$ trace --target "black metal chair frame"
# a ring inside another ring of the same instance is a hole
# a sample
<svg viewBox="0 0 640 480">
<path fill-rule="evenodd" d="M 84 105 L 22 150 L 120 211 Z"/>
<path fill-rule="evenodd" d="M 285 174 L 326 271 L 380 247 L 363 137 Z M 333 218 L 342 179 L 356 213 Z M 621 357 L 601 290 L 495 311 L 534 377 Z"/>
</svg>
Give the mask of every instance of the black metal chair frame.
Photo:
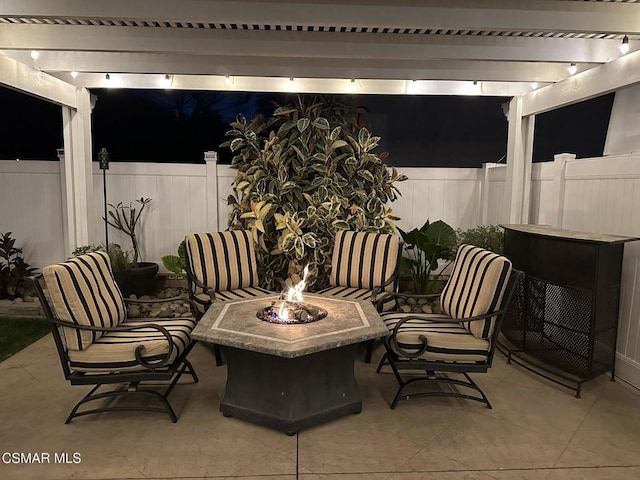
<svg viewBox="0 0 640 480">
<path fill-rule="evenodd" d="M 491 366 L 496 348 L 497 340 L 504 317 L 508 310 L 515 288 L 523 273 L 513 268 L 499 310 L 488 314 L 474 317 L 454 319 L 446 318 L 424 318 L 418 314 L 405 317 L 396 324 L 392 333 L 383 340 L 387 351 L 382 358 L 376 370 L 378 374 L 385 365 L 389 365 L 399 385 L 399 388 L 391 404 L 391 409 L 395 409 L 400 400 L 408 400 L 412 398 L 436 396 L 454 397 L 477 401 L 485 404 L 490 410 L 492 406 L 484 392 L 470 377 L 468 373 L 486 373 Z M 410 320 L 421 320 L 433 323 L 437 322 L 450 323 L 464 323 L 484 320 L 496 317 L 493 334 L 489 339 L 490 347 L 486 361 L 472 363 L 435 361 L 417 358 L 427 350 L 427 339 L 423 336 L 418 336 L 422 343 L 421 349 L 414 351 L 407 351 L 400 346 L 397 340 L 397 334 L 402 325 Z M 451 386 L 459 386 L 468 388 L 478 392 L 478 396 L 462 393 L 454 389 L 447 391 L 432 391 L 403 394 L 406 387 L 419 382 L 447 384 Z M 400 371 L 424 371 L 426 375 L 406 379 L 401 376 Z M 423 295 L 397 294 L 397 297 L 430 298 L 438 297 L 439 295 Z M 438 376 L 435 372 L 443 372 L 461 374 L 466 380 L 451 378 L 446 374 Z M 400 352 L 402 357 L 395 353 Z"/>
<path fill-rule="evenodd" d="M 66 380 L 72 385 L 95 385 L 74 407 L 64 423 L 69 424 L 73 418 L 91 414 L 113 411 L 150 411 L 167 413 L 173 423 L 177 422 L 177 416 L 168 400 L 168 396 L 184 373 L 190 374 L 196 384 L 199 380 L 192 365 L 186 358 L 195 344 L 193 340 L 173 362 L 169 361 L 173 352 L 174 346 L 170 333 L 163 327 L 151 322 L 143 326 L 129 326 L 125 324 L 115 327 L 103 327 L 85 326 L 61 320 L 55 316 L 40 284 L 41 275 L 31 279 L 46 316 L 50 323 L 53 336 Z M 168 341 L 168 350 L 162 358 L 153 362 L 148 362 L 143 358 L 144 346 L 140 344 L 135 351 L 135 357 L 140 366 L 146 369 L 141 371 L 123 372 L 89 373 L 72 371 L 66 349 L 59 330 L 62 326 L 78 330 L 100 332 L 120 332 L 151 328 L 160 332 Z M 141 396 L 152 397 L 159 401 L 162 407 L 109 406 L 79 411 L 81 406 L 91 401 L 119 397 L 139 397 Z M 164 391 L 142 387 L 142 382 L 166 386 Z M 97 393 L 101 386 L 119 384 L 120 387 Z M 138 301 L 133 303 L 149 303 L 149 301 L 142 302 Z M 162 300 L 156 302 L 161 304 Z"/>
</svg>

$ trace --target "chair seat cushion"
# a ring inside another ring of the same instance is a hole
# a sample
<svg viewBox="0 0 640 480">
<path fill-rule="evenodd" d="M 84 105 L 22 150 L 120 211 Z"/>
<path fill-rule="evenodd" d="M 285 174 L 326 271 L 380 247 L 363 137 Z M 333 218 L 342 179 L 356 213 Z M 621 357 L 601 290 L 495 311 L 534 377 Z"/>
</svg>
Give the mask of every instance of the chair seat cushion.
<svg viewBox="0 0 640 480">
<path fill-rule="evenodd" d="M 168 343 L 165 336 L 159 331 L 151 328 L 144 328 L 136 331 L 106 332 L 83 351 L 68 350 L 71 371 L 95 373 L 143 371 L 147 370 L 136 361 L 135 350 L 140 345 L 145 346 L 141 356 L 148 362 L 159 361 L 168 352 Z M 134 321 L 125 321 L 119 326 L 144 326 L 150 324 L 155 324 L 164 328 L 169 332 L 174 346 L 170 360 L 170 364 L 184 352 L 191 341 L 190 334 L 196 324 L 195 318 L 175 319 L 154 319 Z"/>
<path fill-rule="evenodd" d="M 400 347 L 410 352 L 416 352 L 422 348 L 424 342 L 418 337 L 423 336 L 427 342 L 426 351 L 417 358 L 432 361 L 437 361 L 467 363 L 483 362 L 487 360 L 491 344 L 488 340 L 476 337 L 461 324 L 444 315 L 390 312 L 380 314 L 391 335 L 397 323 L 404 318 L 413 317 L 401 325 L 397 333 L 397 340 Z M 405 356 L 389 341 L 391 349 L 400 357 Z"/>
<path fill-rule="evenodd" d="M 215 292 L 215 302 L 221 302 L 236 300 L 254 298 L 264 296 L 273 295 L 277 293 L 258 287 L 247 287 L 243 288 L 221 292 Z M 206 311 L 211 302 L 211 298 L 209 294 L 205 293 L 201 293 L 193 296 L 192 298 L 200 314 Z"/>
<path fill-rule="evenodd" d="M 370 300 L 372 295 L 372 290 L 341 286 L 335 286 L 316 292 L 319 294 L 325 296 L 330 296 L 342 299 L 362 301 Z M 383 312 L 391 310 L 395 307 L 395 299 L 392 297 L 390 292 L 383 291 L 378 293 L 376 298 L 376 302 L 381 302 Z"/>
</svg>

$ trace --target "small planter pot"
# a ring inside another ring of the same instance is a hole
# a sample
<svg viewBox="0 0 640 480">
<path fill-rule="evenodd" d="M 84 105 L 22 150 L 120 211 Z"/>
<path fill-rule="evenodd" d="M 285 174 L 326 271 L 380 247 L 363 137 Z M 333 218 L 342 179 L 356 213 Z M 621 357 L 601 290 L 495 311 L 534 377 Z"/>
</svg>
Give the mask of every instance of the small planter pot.
<svg viewBox="0 0 640 480">
<path fill-rule="evenodd" d="M 118 272 L 114 272 L 114 278 L 124 296 L 128 296 L 132 294 L 139 296 L 152 294 L 157 288 L 157 275 L 159 268 L 158 263 L 148 262 L 139 262 L 137 266 L 125 271 Z"/>
</svg>

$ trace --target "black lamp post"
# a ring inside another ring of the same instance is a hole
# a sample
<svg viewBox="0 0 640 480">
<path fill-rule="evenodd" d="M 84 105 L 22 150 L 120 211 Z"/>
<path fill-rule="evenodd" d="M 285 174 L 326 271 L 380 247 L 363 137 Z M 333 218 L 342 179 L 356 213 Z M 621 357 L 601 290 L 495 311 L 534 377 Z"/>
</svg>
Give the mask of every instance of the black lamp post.
<svg viewBox="0 0 640 480">
<path fill-rule="evenodd" d="M 108 236 L 107 205 L 106 175 L 106 172 L 109 168 L 109 161 L 110 155 L 105 147 L 102 147 L 98 154 L 99 167 L 103 173 L 103 187 L 104 209 L 105 233 L 105 246 L 108 250 L 109 247 Z"/>
</svg>

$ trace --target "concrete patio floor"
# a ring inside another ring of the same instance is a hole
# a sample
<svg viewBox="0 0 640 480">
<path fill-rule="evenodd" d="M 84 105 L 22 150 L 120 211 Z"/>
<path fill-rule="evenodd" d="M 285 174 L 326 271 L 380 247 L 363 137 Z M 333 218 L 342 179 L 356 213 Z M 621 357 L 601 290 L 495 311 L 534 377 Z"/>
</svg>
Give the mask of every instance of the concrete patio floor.
<svg viewBox="0 0 640 480">
<path fill-rule="evenodd" d="M 226 375 L 225 367 L 215 367 L 213 352 L 198 344 L 190 356 L 201 383 L 177 385 L 170 399 L 180 419 L 173 425 L 165 414 L 120 412 L 82 417 L 65 426 L 66 415 L 87 388 L 69 386 L 64 379 L 50 334 L 0 364 L 0 452 L 50 453 L 51 463 L 15 464 L 0 463 L 0 479 L 245 479 L 366 480 L 495 479 L 640 479 L 640 395 L 604 375 L 584 386 L 582 399 L 575 399 L 572 392 L 552 384 L 516 366 L 508 365 L 499 353 L 489 374 L 474 376 L 493 402 L 493 411 L 477 403 L 443 398 L 428 398 L 402 402 L 394 412 L 388 406 L 396 389 L 392 374 L 375 374 L 375 365 L 383 350 L 379 347 L 371 365 L 357 361 L 357 378 L 364 402 L 362 412 L 290 436 L 221 415 L 218 410 Z M 54 452 L 80 453 L 80 463 L 54 464 Z"/>
</svg>

